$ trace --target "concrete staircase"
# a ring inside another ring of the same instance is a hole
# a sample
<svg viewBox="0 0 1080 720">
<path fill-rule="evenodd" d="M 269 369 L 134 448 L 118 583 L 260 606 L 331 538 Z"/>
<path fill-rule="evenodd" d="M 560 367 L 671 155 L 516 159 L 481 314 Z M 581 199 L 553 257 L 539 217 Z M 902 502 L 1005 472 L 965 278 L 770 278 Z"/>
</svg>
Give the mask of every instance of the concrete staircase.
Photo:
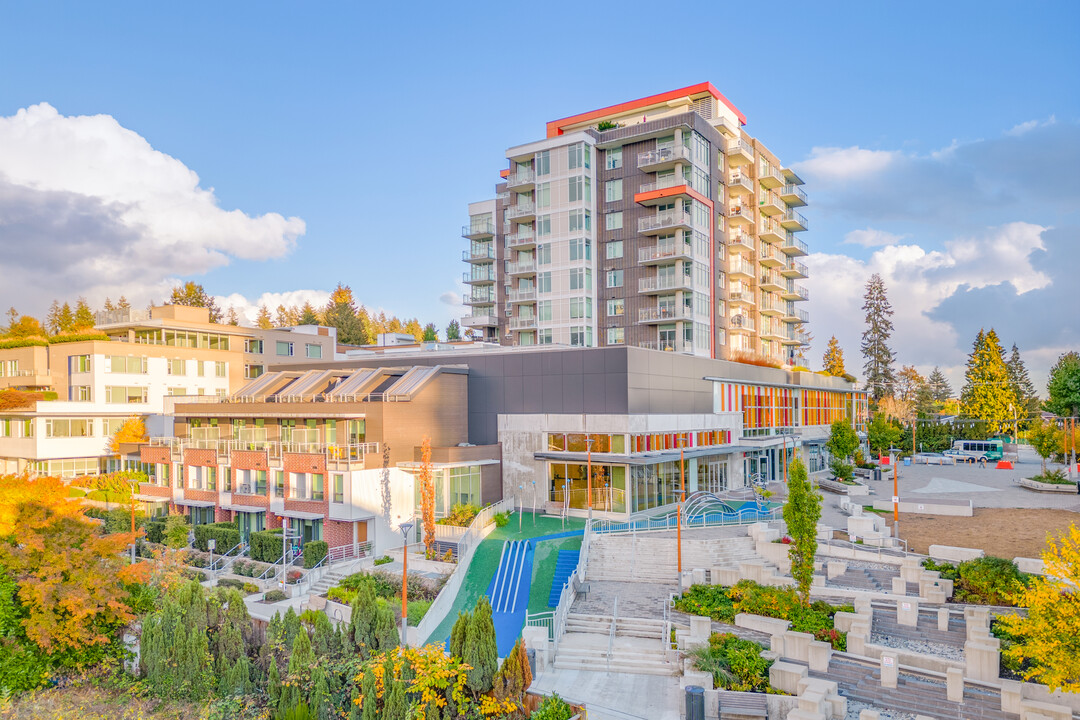
<svg viewBox="0 0 1080 720">
<path fill-rule="evenodd" d="M 672 676 L 679 674 L 677 651 L 669 650 L 670 640 L 664 638 L 666 624 L 661 620 L 634 618 L 618 618 L 615 622 L 615 637 L 611 639 L 612 617 L 571 613 L 567 617 L 565 633 L 559 642 L 554 663 L 557 669 Z"/>
<path fill-rule="evenodd" d="M 360 567 L 359 562 L 355 561 L 335 565 L 325 570 L 321 576 L 310 588 L 309 593 L 312 596 L 318 596 L 326 594 L 331 588 L 335 586 L 344 578 L 359 571 Z"/>
<path fill-rule="evenodd" d="M 591 543 L 587 578 L 592 581 L 646 582 L 677 585 L 677 541 L 674 537 L 652 536 L 645 534 L 596 535 Z M 684 536 L 682 543 L 682 565 L 685 570 L 698 568 L 709 569 L 714 567 L 735 568 L 742 562 L 761 560 L 754 550 L 754 542 L 748 537 L 737 537 L 706 539 L 689 539 Z"/>
<path fill-rule="evenodd" d="M 830 583 L 838 586 L 880 593 L 892 593 L 892 579 L 899 576 L 899 572 L 885 569 L 849 568 L 845 572 L 830 579 Z M 918 594 L 918 584 L 909 582 L 906 590 L 910 593 Z"/>
</svg>

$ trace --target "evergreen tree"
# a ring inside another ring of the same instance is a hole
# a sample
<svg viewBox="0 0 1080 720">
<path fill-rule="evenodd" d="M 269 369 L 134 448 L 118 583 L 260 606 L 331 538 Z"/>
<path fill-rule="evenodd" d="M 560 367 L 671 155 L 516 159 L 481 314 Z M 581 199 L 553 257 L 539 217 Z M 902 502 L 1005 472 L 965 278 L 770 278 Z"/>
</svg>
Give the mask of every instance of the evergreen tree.
<svg viewBox="0 0 1080 720">
<path fill-rule="evenodd" d="M 292 648 L 297 637 L 303 629 L 299 617 L 293 608 L 289 607 L 283 617 L 282 626 L 282 641 L 285 647 Z"/>
<path fill-rule="evenodd" d="M 74 314 L 69 304 L 66 301 L 61 307 L 58 316 L 57 324 L 58 328 L 58 333 L 68 333 L 73 331 L 75 318 Z"/>
<path fill-rule="evenodd" d="M 398 647 L 400 643 L 399 632 L 393 611 L 388 604 L 384 603 L 377 606 L 375 622 L 373 629 L 376 649 L 381 653 Z"/>
<path fill-rule="evenodd" d="M 1018 401 L 1012 389 L 1001 346 L 996 331 L 992 329 L 988 332 L 979 331 L 967 364 L 964 387 L 961 393 L 961 411 L 967 416 L 987 421 L 992 432 L 1001 432 L 1012 425 L 1013 411 L 1009 408 L 1018 406 Z"/>
<path fill-rule="evenodd" d="M 109 297 L 106 297 L 103 306 L 103 310 L 107 312 L 111 312 L 116 310 L 116 307 Z"/>
<path fill-rule="evenodd" d="M 462 656 L 463 661 L 471 667 L 467 674 L 467 686 L 476 695 L 488 692 L 493 688 L 494 675 L 497 669 L 498 653 L 490 603 L 485 595 L 480 597 L 474 610 L 469 624 Z"/>
<path fill-rule="evenodd" d="M 382 713 L 378 717 L 382 720 L 407 720 L 408 704 L 405 694 L 405 684 L 394 677 L 392 661 L 388 660 L 385 666 L 384 683 L 386 689 L 384 695 L 384 705 Z"/>
<path fill-rule="evenodd" d="M 1062 417 L 1075 417 L 1080 416 L 1080 353 L 1073 351 L 1064 353 L 1060 356 L 1050 372 L 1047 385 L 1048 399 L 1045 404 L 1046 410 Z"/>
<path fill-rule="evenodd" d="M 471 613 L 467 612 L 459 612 L 458 616 L 452 627 L 449 643 L 448 651 L 451 656 L 461 658 L 464 656 L 464 649 L 469 625 L 471 621 Z"/>
<path fill-rule="evenodd" d="M 369 578 L 365 576 L 364 581 L 359 583 L 351 605 L 351 611 L 348 635 L 352 641 L 353 647 L 359 651 L 364 658 L 368 657 L 377 650 L 375 638 L 375 629 L 377 610 L 377 597 L 372 583 Z"/>
<path fill-rule="evenodd" d="M 186 306 L 207 308 L 209 312 L 210 323 L 220 323 L 223 318 L 222 313 L 213 297 L 206 293 L 202 285 L 190 281 L 178 286 L 174 287 L 170 295 L 169 304 Z"/>
<path fill-rule="evenodd" d="M 378 701 L 375 674 L 372 670 L 368 669 L 364 674 L 361 683 L 362 707 L 362 713 L 361 720 L 378 720 L 379 718 L 377 703 Z"/>
<path fill-rule="evenodd" d="M 788 497 L 783 509 L 783 516 L 792 542 L 788 549 L 791 562 L 791 574 L 796 582 L 797 589 L 804 605 L 809 605 L 810 588 L 812 583 L 817 542 L 817 524 L 821 515 L 821 496 L 815 492 L 808 478 L 805 466 L 797 456 L 790 465 L 788 475 Z"/>
<path fill-rule="evenodd" d="M 357 317 L 360 324 L 361 331 L 364 344 L 371 344 L 377 341 L 378 330 L 375 325 L 371 315 L 364 305 L 360 305 L 357 313 Z"/>
<path fill-rule="evenodd" d="M 862 308 L 865 312 L 866 329 L 862 336 L 861 350 L 865 359 L 864 368 L 867 389 L 871 398 L 875 401 L 892 394 L 895 377 L 893 366 L 895 354 L 888 345 L 894 325 L 890 319 L 894 312 L 888 300 L 884 283 L 880 275 L 874 273 L 867 284 Z"/>
<path fill-rule="evenodd" d="M 1006 368 L 1011 389 L 1018 400 L 1018 404 L 1015 408 L 1016 416 L 1022 421 L 1033 417 L 1038 414 L 1041 404 L 1017 346 L 1014 342 L 1011 349 L 1011 354 L 1006 364 Z"/>
<path fill-rule="evenodd" d="M 825 373 L 833 376 L 840 377 L 846 374 L 842 349 L 840 347 L 836 337 L 832 336 L 828 342 L 827 348 L 823 358 L 823 369 Z"/>
<path fill-rule="evenodd" d="M 339 283 L 331 294 L 324 312 L 324 320 L 326 325 L 337 329 L 337 338 L 340 343 L 350 345 L 361 345 L 368 344 L 368 340 L 365 336 L 350 286 Z"/>
<path fill-rule="evenodd" d="M 946 377 L 939 367 L 935 366 L 928 378 L 928 385 L 932 399 L 937 403 L 944 404 L 952 397 L 952 389 Z"/>
<path fill-rule="evenodd" d="M 318 657 L 322 658 L 326 658 L 336 653 L 334 638 L 334 630 L 333 625 L 325 613 L 316 613 L 312 638 L 312 644 L 313 650 Z M 314 703 L 309 703 L 314 708 Z"/>
<path fill-rule="evenodd" d="M 422 342 L 438 342 L 438 332 L 433 322 L 428 324 L 424 326 L 422 334 Z"/>
<path fill-rule="evenodd" d="M 446 337 L 447 341 L 455 341 L 460 340 L 460 323 L 455 319 L 451 320 L 446 329 Z"/>
<path fill-rule="evenodd" d="M 53 300 L 45 319 L 45 327 L 50 335 L 54 335 L 59 334 L 61 325 L 60 314 L 60 306 L 57 300 Z"/>
<path fill-rule="evenodd" d="M 270 312 L 265 305 L 260 305 L 256 320 L 256 327 L 263 329 L 270 329 L 273 327 L 273 323 Z"/>
<path fill-rule="evenodd" d="M 504 660 L 494 680 L 494 691 L 496 699 L 509 700 L 522 703 L 525 692 L 532 683 L 532 675 L 522 637 L 518 639 L 512 650 Z"/>
<path fill-rule="evenodd" d="M 212 677 L 210 672 L 211 660 L 207 637 L 205 592 L 199 583 L 192 581 L 173 587 L 164 597 L 159 609 L 147 615 L 143 623 L 143 631 L 140 641 L 140 663 L 151 691 L 159 695 L 176 699 L 197 700 L 207 697 L 211 689 Z"/>
<path fill-rule="evenodd" d="M 283 713 L 295 708 L 304 701 L 303 689 L 311 678 L 311 673 L 315 663 L 315 658 L 307 632 L 301 626 L 295 636 L 286 673 L 286 679 L 278 703 L 279 713 Z"/>
<path fill-rule="evenodd" d="M 95 324 L 95 320 L 92 312 L 85 298 L 79 297 L 77 303 L 73 321 L 75 331 L 85 331 L 93 328 Z"/>
<path fill-rule="evenodd" d="M 307 704 L 310 709 L 312 717 L 318 720 L 330 720 L 330 690 L 326 674 L 321 665 L 315 667 L 311 675 L 311 682 L 312 688 L 309 694 Z"/>
<path fill-rule="evenodd" d="M 300 311 L 300 315 L 298 324 L 303 325 L 319 325 L 320 321 L 316 311 L 309 301 L 305 301 Z"/>
<path fill-rule="evenodd" d="M 233 326 L 239 326 L 240 322 L 239 316 L 235 308 L 236 307 L 230 307 L 227 314 L 227 324 Z"/>
<path fill-rule="evenodd" d="M 117 303 L 116 310 L 130 310 L 131 306 L 129 302 L 124 295 L 121 295 Z"/>
<path fill-rule="evenodd" d="M 271 706 L 277 707 L 280 701 L 282 687 L 276 659 L 272 655 L 267 677 L 267 691 Z"/>
</svg>

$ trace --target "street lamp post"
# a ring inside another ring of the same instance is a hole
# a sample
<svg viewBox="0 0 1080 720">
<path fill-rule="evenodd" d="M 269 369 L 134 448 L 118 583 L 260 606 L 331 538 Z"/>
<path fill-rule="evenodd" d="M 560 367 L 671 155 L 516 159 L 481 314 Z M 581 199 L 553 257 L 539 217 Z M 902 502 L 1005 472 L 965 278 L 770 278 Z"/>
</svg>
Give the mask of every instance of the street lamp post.
<svg viewBox="0 0 1080 720">
<path fill-rule="evenodd" d="M 899 525 L 898 504 L 899 500 L 898 483 L 898 470 L 895 455 L 890 448 L 890 463 L 892 467 L 894 475 L 894 493 L 893 497 L 894 515 L 894 536 L 899 538 Z"/>
<path fill-rule="evenodd" d="M 405 522 L 399 526 L 403 539 L 403 563 L 402 586 L 402 611 L 401 626 L 402 644 L 407 647 L 408 643 L 407 628 L 407 569 L 408 535 L 414 526 L 414 522 Z"/>
<path fill-rule="evenodd" d="M 591 524 L 592 516 L 592 502 L 591 483 L 592 479 L 591 462 L 591 448 L 594 441 L 587 432 L 586 434 L 587 454 L 587 495 L 588 517 Z"/>
<path fill-rule="evenodd" d="M 131 525 L 131 532 L 133 536 L 131 548 L 131 564 L 135 564 L 136 550 L 136 545 L 137 541 L 134 535 L 136 531 L 135 516 L 135 495 L 136 481 L 130 481 L 131 489 L 130 517 Z"/>
<path fill-rule="evenodd" d="M 677 560 L 678 584 L 681 595 L 683 588 L 683 576 L 682 559 L 681 536 L 682 512 L 682 506 L 685 501 L 685 474 L 684 455 L 685 435 L 681 433 L 678 436 L 678 440 L 680 452 L 680 471 L 681 493 L 680 501 L 677 506 Z"/>
</svg>

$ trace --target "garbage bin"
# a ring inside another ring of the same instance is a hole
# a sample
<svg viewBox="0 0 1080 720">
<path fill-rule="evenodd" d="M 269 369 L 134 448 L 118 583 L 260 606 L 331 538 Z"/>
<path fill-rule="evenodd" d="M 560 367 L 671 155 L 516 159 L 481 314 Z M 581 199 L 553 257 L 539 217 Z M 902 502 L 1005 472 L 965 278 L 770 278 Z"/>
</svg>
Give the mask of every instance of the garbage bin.
<svg viewBox="0 0 1080 720">
<path fill-rule="evenodd" d="M 704 688 L 698 686 L 690 685 L 685 688 L 685 716 L 686 720 L 705 720 Z"/>
<path fill-rule="evenodd" d="M 872 472 L 873 473 L 872 477 L 874 481 L 882 481 L 882 470 L 879 468 L 874 468 Z"/>
<path fill-rule="evenodd" d="M 906 456 L 903 460 L 903 464 L 906 466 L 910 466 L 911 464 L 911 458 Z"/>
</svg>

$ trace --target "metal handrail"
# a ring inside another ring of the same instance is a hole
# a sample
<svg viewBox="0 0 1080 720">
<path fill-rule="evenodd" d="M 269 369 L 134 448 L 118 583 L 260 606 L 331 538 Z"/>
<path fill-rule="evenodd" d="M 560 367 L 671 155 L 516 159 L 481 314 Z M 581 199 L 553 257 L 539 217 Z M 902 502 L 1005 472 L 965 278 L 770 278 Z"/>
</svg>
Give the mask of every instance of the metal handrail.
<svg viewBox="0 0 1080 720">
<path fill-rule="evenodd" d="M 212 572 L 216 572 L 224 569 L 227 564 L 241 556 L 246 551 L 246 544 L 242 541 L 228 550 L 212 563 L 208 569 Z M 233 552 L 239 549 L 240 551 L 234 555 Z M 218 563 L 222 563 L 219 567 L 215 567 Z"/>
<path fill-rule="evenodd" d="M 609 636 L 609 642 L 607 658 L 607 667 L 610 672 L 610 665 L 613 652 L 613 648 L 616 631 L 618 606 L 618 596 L 616 596 L 614 602 L 612 620 Z"/>
</svg>

